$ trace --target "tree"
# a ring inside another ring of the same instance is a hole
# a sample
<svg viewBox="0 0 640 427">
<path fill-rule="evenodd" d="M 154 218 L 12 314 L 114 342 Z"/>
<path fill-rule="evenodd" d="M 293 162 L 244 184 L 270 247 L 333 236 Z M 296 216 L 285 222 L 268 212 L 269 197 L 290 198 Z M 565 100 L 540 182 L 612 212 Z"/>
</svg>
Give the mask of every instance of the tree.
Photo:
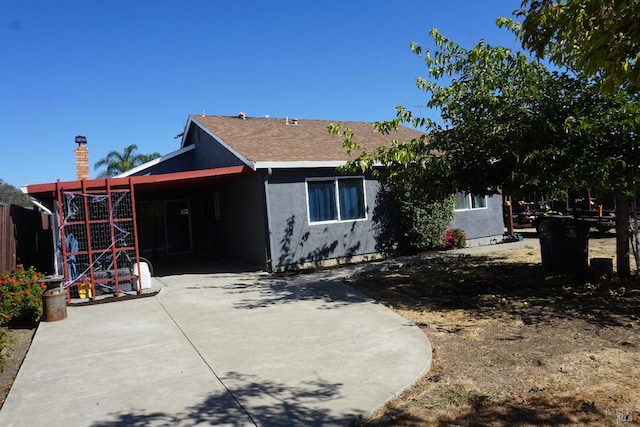
<svg viewBox="0 0 640 427">
<path fill-rule="evenodd" d="M 395 250 L 423 251 L 443 247 L 447 228 L 453 218 L 455 201 L 446 185 L 446 169 L 439 169 L 438 165 L 447 168 L 438 157 L 420 157 L 414 154 L 425 152 L 427 143 L 425 136 L 412 141 L 401 142 L 393 139 L 390 147 L 380 147 L 374 152 L 362 152 L 361 147 L 352 131 L 333 124 L 329 126 L 329 132 L 343 137 L 345 146 L 351 155 L 354 149 L 362 153 L 353 161 L 341 168 L 346 172 L 369 171 L 383 184 L 383 192 L 386 202 L 393 200 L 399 212 L 399 230 L 405 238 L 391 243 L 386 242 L 382 245 L 384 250 L 391 248 Z M 378 130 L 390 135 L 393 129 L 385 127 L 385 123 L 381 122 L 376 124 Z M 395 234 L 389 230 L 381 230 L 384 235 L 388 233 Z M 383 169 L 375 166 L 380 163 L 384 164 Z M 429 167 L 424 166 L 426 161 L 431 163 Z"/>
<path fill-rule="evenodd" d="M 584 90 L 581 97 L 574 101 L 581 105 L 576 110 L 577 116 L 570 116 L 567 120 L 566 127 L 569 132 L 577 137 L 578 141 L 573 151 L 583 149 L 581 160 L 576 164 L 583 169 L 576 171 L 577 176 L 584 177 L 584 184 L 586 188 L 602 189 L 616 194 L 617 271 L 619 276 L 626 276 L 630 275 L 629 254 L 629 214 L 630 198 L 636 189 L 637 170 L 640 163 L 640 152 L 638 145 L 638 134 L 640 130 L 640 97 L 639 88 L 630 84 L 621 85 L 614 93 L 603 94 L 594 82 Z"/>
<path fill-rule="evenodd" d="M 32 207 L 33 205 L 27 196 L 21 191 L 17 188 L 7 183 L 0 179 L 0 203 L 11 204 L 26 207 Z"/>
<path fill-rule="evenodd" d="M 604 93 L 629 92 L 629 85 L 640 88 L 640 20 L 640 2 L 636 0 L 629 1 L 605 0 L 524 0 L 516 14 L 525 17 L 520 35 L 523 47 L 530 49 L 540 58 L 548 58 L 557 65 L 583 71 L 589 76 L 595 77 Z M 629 202 L 628 196 L 635 189 L 631 181 L 616 196 L 617 216 L 617 249 L 618 273 L 624 275 L 630 270 L 629 264 L 621 265 L 628 258 L 629 246 L 626 236 L 628 225 L 628 216 L 625 209 Z M 623 162 L 628 182 L 633 180 L 637 163 L 631 164 Z M 637 130 L 626 134 L 629 139 L 626 144 L 633 145 L 637 139 Z M 621 111 L 628 114 L 629 103 Z"/>
<path fill-rule="evenodd" d="M 437 185 L 445 192 L 469 192 L 477 194 L 507 193 L 524 193 L 535 190 L 558 194 L 564 193 L 566 188 L 590 188 L 628 193 L 633 176 L 630 172 L 638 162 L 634 141 L 638 130 L 638 112 L 637 95 L 629 86 L 606 96 L 598 91 L 594 80 L 578 75 L 550 71 L 523 53 L 502 47 L 489 45 L 482 41 L 470 49 L 463 48 L 434 29 L 430 33 L 435 49 L 425 50 L 415 42 L 410 45 L 413 52 L 424 58 L 429 77 L 417 79 L 417 85 L 428 94 L 427 107 L 439 110 L 441 121 L 416 116 L 403 106 L 398 106 L 396 120 L 374 124 L 379 131 L 390 132 L 402 123 L 425 129 L 430 137 L 405 143 L 395 142 L 388 148 L 381 148 L 375 152 L 362 154 L 351 163 L 365 170 L 378 163 L 399 171 L 416 175 L 431 186 Z M 628 247 L 627 243 L 626 270 L 619 256 L 618 272 L 624 276 L 628 270 Z M 345 146 L 353 149 L 353 136 L 345 133 Z M 501 20 L 501 24 L 517 29 L 517 22 Z"/>
<path fill-rule="evenodd" d="M 559 115 L 548 114 L 553 120 L 548 123 L 536 114 L 543 99 L 541 88 L 552 83 L 552 74 L 545 67 L 522 54 L 503 47 L 491 46 L 482 41 L 471 49 L 465 49 L 433 29 L 429 33 L 436 47 L 435 51 L 425 51 L 416 43 L 411 44 L 412 52 L 424 58 L 429 74 L 427 78 L 416 78 L 418 87 L 427 93 L 428 100 L 425 106 L 439 111 L 441 120 L 435 120 L 418 116 L 403 106 L 398 106 L 396 118 L 391 121 L 373 123 L 380 132 L 390 133 L 402 123 L 424 129 L 430 137 L 419 140 L 404 142 L 393 141 L 389 148 L 383 147 L 372 153 L 362 153 L 353 163 L 364 169 L 380 163 L 399 173 L 423 175 L 422 181 L 438 184 L 441 195 L 464 191 L 482 194 L 525 192 L 531 189 L 557 190 L 558 184 L 553 169 L 561 166 L 537 161 L 542 156 L 554 156 L 557 144 L 549 145 L 549 135 L 545 135 L 545 128 L 556 129 L 564 124 Z M 345 145 L 353 149 L 352 138 L 346 138 Z"/>
<path fill-rule="evenodd" d="M 95 163 L 94 168 L 96 170 L 106 166 L 106 170 L 101 172 L 98 176 L 99 178 L 112 177 L 152 160 L 161 156 L 160 153 L 156 152 L 149 154 L 133 154 L 137 149 L 137 145 L 133 144 L 124 148 L 123 152 L 112 151 L 107 154 L 107 156 L 99 160 Z"/>
<path fill-rule="evenodd" d="M 640 11 L 640 2 L 636 0 L 625 1 L 617 0 L 524 0 L 516 14 L 525 17 L 522 26 L 522 45 L 533 52 L 540 58 L 548 58 L 554 63 L 585 72 L 589 76 L 600 76 L 605 91 L 613 91 L 627 79 L 636 86 L 640 84 Z"/>
<path fill-rule="evenodd" d="M 424 57 L 430 77 L 417 79 L 417 86 L 428 94 L 427 107 L 439 110 L 441 121 L 416 116 L 403 106 L 398 106 L 396 119 L 389 122 L 378 122 L 374 124 L 377 130 L 389 134 L 402 123 L 426 130 L 430 137 L 412 141 L 393 141 L 389 147 L 382 147 L 371 153 L 362 153 L 350 165 L 365 170 L 377 164 L 383 164 L 384 178 L 399 182 L 401 200 L 411 200 L 410 193 L 414 190 L 418 195 L 427 188 L 433 200 L 446 200 L 447 196 L 457 192 L 467 192 L 478 194 L 525 192 L 530 189 L 556 188 L 550 163 L 536 163 L 530 153 L 535 150 L 544 151 L 542 144 L 544 138 L 532 134 L 532 130 L 541 131 L 540 126 L 533 125 L 536 119 L 533 111 L 540 98 L 537 88 L 550 78 L 550 73 L 541 65 L 510 49 L 491 46 L 482 41 L 472 49 L 465 49 L 433 29 L 429 33 L 437 48 L 434 52 L 425 51 L 416 43 L 411 44 L 412 52 Z M 348 131 L 345 135 L 345 146 L 350 149 L 358 148 Z M 439 85 L 438 79 L 445 79 L 449 85 Z M 554 117 L 557 126 L 562 126 L 562 122 Z"/>
</svg>

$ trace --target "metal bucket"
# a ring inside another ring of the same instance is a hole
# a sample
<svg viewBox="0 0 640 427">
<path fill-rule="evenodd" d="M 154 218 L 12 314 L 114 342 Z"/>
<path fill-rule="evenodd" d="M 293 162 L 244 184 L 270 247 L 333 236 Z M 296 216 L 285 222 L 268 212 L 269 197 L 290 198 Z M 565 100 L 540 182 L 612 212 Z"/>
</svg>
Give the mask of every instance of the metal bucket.
<svg viewBox="0 0 640 427">
<path fill-rule="evenodd" d="M 64 276 L 60 275 L 55 275 L 51 276 L 46 276 L 42 281 L 46 286 L 46 290 L 58 288 L 62 287 L 62 282 L 64 282 Z"/>
<path fill-rule="evenodd" d="M 42 296 L 43 300 L 43 314 L 41 320 L 46 322 L 62 320 L 67 317 L 67 313 L 66 306 L 67 308 L 66 291 L 61 288 L 55 288 L 53 289 L 48 289 L 44 291 Z"/>
</svg>

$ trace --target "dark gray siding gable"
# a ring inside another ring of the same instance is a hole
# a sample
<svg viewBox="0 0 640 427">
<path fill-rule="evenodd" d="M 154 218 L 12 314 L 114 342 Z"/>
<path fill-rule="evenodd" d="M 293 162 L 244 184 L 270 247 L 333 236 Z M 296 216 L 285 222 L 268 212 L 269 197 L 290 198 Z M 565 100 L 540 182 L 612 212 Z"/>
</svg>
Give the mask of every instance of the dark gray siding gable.
<svg viewBox="0 0 640 427">
<path fill-rule="evenodd" d="M 155 175 L 179 172 L 185 172 L 194 170 L 195 162 L 195 152 L 192 150 L 163 161 L 155 165 L 146 168 L 139 172 L 131 175 L 133 176 L 140 175 L 140 176 L 147 175 Z"/>
<path fill-rule="evenodd" d="M 195 163 L 194 167 L 199 170 L 243 165 L 246 164 L 214 138 L 198 126 L 193 126 L 189 133 L 187 142 L 195 144 Z"/>
</svg>

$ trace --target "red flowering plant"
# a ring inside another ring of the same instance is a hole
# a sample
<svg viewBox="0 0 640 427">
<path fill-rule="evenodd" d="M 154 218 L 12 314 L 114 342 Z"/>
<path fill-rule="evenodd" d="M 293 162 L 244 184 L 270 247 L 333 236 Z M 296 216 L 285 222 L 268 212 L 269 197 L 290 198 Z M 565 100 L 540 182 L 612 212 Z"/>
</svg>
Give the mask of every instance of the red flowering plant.
<svg viewBox="0 0 640 427">
<path fill-rule="evenodd" d="M 448 229 L 445 234 L 444 241 L 445 248 L 448 249 L 462 248 L 466 246 L 466 236 L 463 230 L 458 228 L 453 229 Z"/>
<path fill-rule="evenodd" d="M 23 323 L 23 324 L 37 322 L 40 318 L 42 314 L 42 293 L 47 286 L 40 281 L 41 277 L 32 267 L 26 269 L 20 264 L 12 271 L 0 274 L 0 326 L 5 326 L 10 324 Z"/>
</svg>

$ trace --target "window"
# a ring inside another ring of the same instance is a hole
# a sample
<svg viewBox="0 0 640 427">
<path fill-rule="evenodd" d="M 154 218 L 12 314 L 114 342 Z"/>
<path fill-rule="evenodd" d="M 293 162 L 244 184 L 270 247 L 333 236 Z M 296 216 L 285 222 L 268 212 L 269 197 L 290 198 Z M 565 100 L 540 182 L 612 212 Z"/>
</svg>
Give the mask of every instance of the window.
<svg viewBox="0 0 640 427">
<path fill-rule="evenodd" d="M 487 207 L 487 200 L 486 196 L 475 195 L 471 194 L 463 193 L 456 193 L 455 198 L 456 198 L 455 209 L 456 210 L 482 209 Z"/>
<path fill-rule="evenodd" d="M 309 213 L 310 222 L 315 222 L 336 220 L 338 219 L 337 214 L 335 192 L 335 185 L 334 181 L 308 181 L 307 185 Z"/>
<path fill-rule="evenodd" d="M 307 192 L 309 219 L 310 223 L 334 221 L 345 221 L 365 219 L 366 215 L 364 191 L 364 179 L 360 177 L 356 178 L 340 178 L 307 180 Z"/>
</svg>

